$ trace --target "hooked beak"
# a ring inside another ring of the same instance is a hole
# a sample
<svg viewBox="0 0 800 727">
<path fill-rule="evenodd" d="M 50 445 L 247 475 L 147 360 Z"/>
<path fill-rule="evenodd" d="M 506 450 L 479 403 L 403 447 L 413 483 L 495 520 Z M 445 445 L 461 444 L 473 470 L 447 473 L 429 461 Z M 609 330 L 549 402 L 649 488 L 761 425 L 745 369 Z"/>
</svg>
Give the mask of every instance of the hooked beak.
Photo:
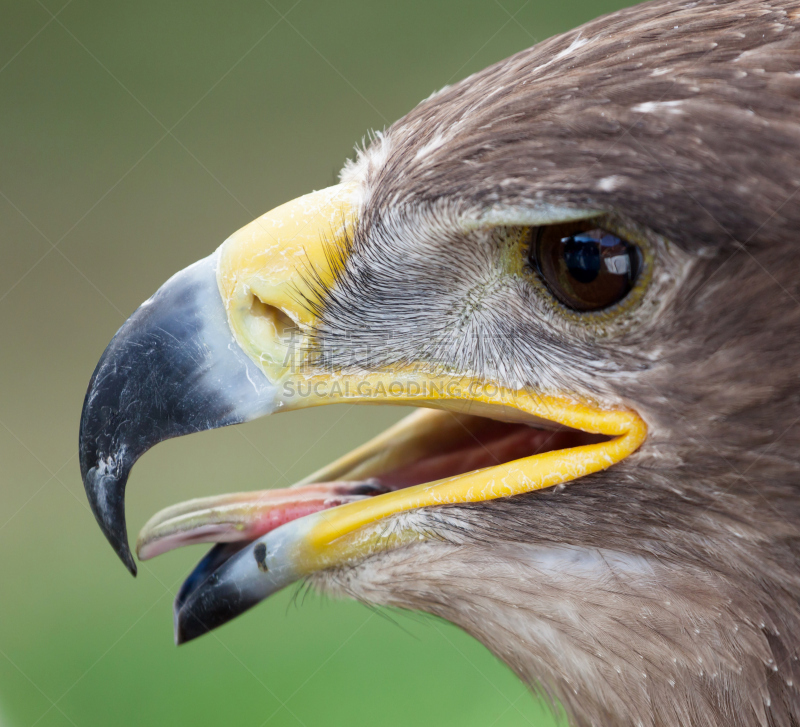
<svg viewBox="0 0 800 727">
<path fill-rule="evenodd" d="M 128 545 L 124 506 L 125 488 L 130 470 L 141 455 L 160 441 L 190 433 L 239 423 L 270 413 L 275 407 L 275 387 L 234 341 L 218 291 L 216 273 L 218 254 L 214 254 L 176 274 L 126 321 L 105 350 L 90 381 L 81 417 L 79 452 L 82 477 L 91 508 L 104 534 L 132 574 L 136 574 L 136 565 Z"/>
<path fill-rule="evenodd" d="M 98 523 L 123 562 L 134 575 L 137 569 L 128 545 L 124 508 L 125 485 L 134 462 L 152 446 L 171 437 L 242 422 L 267 414 L 337 402 L 406 404 L 427 408 L 288 490 L 220 496 L 178 505 L 154 516 L 141 533 L 137 550 L 143 559 L 192 542 L 218 542 L 185 582 L 175 602 L 176 640 L 182 644 L 224 623 L 290 583 L 321 570 L 353 564 L 373 554 L 426 536 L 404 524 L 387 533 L 385 518 L 410 510 L 506 497 L 566 482 L 606 468 L 635 452 L 646 436 L 646 427 L 639 416 L 628 410 L 609 410 L 562 392 L 515 390 L 464 375 L 424 373 L 417 368 L 353 373 L 327 370 L 309 354 L 319 306 L 313 280 L 331 284 L 347 260 L 347 233 L 355 222 L 357 201 L 353 188 L 339 185 L 280 206 L 234 234 L 213 254 L 174 276 L 123 325 L 101 357 L 87 391 L 80 427 L 80 464 L 86 492 Z"/>
</svg>

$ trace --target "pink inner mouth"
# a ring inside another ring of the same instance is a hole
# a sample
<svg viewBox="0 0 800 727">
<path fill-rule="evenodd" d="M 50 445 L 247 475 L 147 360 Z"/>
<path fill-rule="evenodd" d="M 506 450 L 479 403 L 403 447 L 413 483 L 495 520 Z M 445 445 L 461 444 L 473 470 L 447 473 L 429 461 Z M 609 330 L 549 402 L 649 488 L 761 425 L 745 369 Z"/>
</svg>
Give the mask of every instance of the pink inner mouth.
<svg viewBox="0 0 800 727">
<path fill-rule="evenodd" d="M 474 416 L 471 428 L 464 427 L 463 434 L 434 453 L 397 469 L 364 480 L 323 482 L 280 489 L 231 494 L 191 501 L 162 512 L 146 525 L 138 546 L 139 558 L 147 559 L 181 546 L 197 543 L 249 542 L 288 522 L 322 510 L 396 490 L 461 474 L 541 453 L 605 441 L 609 437 L 572 430 L 554 431 L 535 429 L 523 424 L 502 422 Z M 163 525 L 152 525 L 157 520 Z"/>
</svg>

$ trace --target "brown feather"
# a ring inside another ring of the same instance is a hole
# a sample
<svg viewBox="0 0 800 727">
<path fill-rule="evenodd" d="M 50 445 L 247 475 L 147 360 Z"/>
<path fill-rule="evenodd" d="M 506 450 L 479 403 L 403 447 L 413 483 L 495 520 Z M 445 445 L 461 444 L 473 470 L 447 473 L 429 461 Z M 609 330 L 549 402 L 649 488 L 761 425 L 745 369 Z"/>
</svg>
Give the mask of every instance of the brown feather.
<svg viewBox="0 0 800 727">
<path fill-rule="evenodd" d="M 474 371 L 504 383 L 579 392 L 639 410 L 651 428 L 642 450 L 614 468 L 561 488 L 489 503 L 416 512 L 403 521 L 439 538 L 370 559 L 357 567 L 318 577 L 322 587 L 375 603 L 418 609 L 447 618 L 479 638 L 524 679 L 562 701 L 574 725 L 800 725 L 800 259 L 800 3 L 759 0 L 680 2 L 657 0 L 607 16 L 529 49 L 432 96 L 385 132 L 344 174 L 362 183 L 366 200 L 349 259 L 332 288 L 323 292 L 316 344 L 333 365 L 371 367 L 421 360 Z M 546 204 L 606 211 L 646 237 L 657 251 L 654 282 L 643 304 L 611 325 L 588 325 L 551 312 L 519 281 L 496 279 L 497 240 L 490 233 L 465 233 L 457 222 L 475 211 Z M 344 361 L 338 344 L 346 338 L 357 359 Z"/>
</svg>

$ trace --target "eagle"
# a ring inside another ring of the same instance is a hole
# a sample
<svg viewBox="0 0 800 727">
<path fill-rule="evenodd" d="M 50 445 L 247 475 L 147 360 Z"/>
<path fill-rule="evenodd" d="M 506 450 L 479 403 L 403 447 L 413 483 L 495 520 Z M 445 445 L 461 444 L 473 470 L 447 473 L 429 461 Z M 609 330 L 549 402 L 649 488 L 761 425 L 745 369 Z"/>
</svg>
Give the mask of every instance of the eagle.
<svg viewBox="0 0 800 727">
<path fill-rule="evenodd" d="M 102 355 L 88 387 L 80 424 L 80 466 L 88 499 L 102 531 L 132 573 L 136 572 L 125 523 L 124 494 L 131 467 L 151 446 L 173 437 L 330 403 L 417 406 L 409 417 L 290 488 L 198 498 L 158 513 L 143 527 L 136 548 L 143 560 L 190 542 L 215 544 L 180 588 L 174 607 L 176 642 L 198 638 L 296 581 L 369 604 L 421 611 L 449 620 L 486 645 L 526 683 L 561 702 L 572 725 L 789 727 L 800 724 L 800 51 L 800 3 L 796 0 L 655 0 L 608 15 L 536 45 L 438 92 L 358 149 L 335 185 L 279 206 L 232 235 L 216 251 L 173 276 L 125 322 Z"/>
</svg>

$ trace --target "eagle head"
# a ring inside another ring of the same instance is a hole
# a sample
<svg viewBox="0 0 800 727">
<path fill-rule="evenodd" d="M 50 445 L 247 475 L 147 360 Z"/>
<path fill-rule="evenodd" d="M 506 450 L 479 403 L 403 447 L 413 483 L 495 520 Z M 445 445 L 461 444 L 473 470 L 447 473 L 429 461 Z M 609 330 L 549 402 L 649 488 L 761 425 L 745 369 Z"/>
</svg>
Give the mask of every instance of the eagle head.
<svg viewBox="0 0 800 727">
<path fill-rule="evenodd" d="M 212 254 L 172 277 L 124 323 L 99 361 L 86 396 L 80 430 L 80 461 L 87 495 L 102 530 L 133 573 L 124 515 L 124 490 L 133 463 L 154 444 L 176 436 L 328 403 L 401 404 L 420 408 L 403 421 L 289 489 L 220 495 L 173 506 L 145 524 L 136 547 L 142 559 L 194 541 L 216 543 L 183 585 L 175 604 L 176 639 L 186 642 L 230 620 L 281 588 L 300 580 L 372 604 L 420 610 L 448 619 L 479 639 L 528 683 L 560 700 L 575 725 L 788 725 L 800 723 L 799 406 L 800 384 L 800 206 L 800 3 L 788 0 L 654 1 L 610 15 L 528 49 L 433 95 L 370 142 L 343 170 L 340 184 L 279 206 L 235 233 Z"/>
</svg>

